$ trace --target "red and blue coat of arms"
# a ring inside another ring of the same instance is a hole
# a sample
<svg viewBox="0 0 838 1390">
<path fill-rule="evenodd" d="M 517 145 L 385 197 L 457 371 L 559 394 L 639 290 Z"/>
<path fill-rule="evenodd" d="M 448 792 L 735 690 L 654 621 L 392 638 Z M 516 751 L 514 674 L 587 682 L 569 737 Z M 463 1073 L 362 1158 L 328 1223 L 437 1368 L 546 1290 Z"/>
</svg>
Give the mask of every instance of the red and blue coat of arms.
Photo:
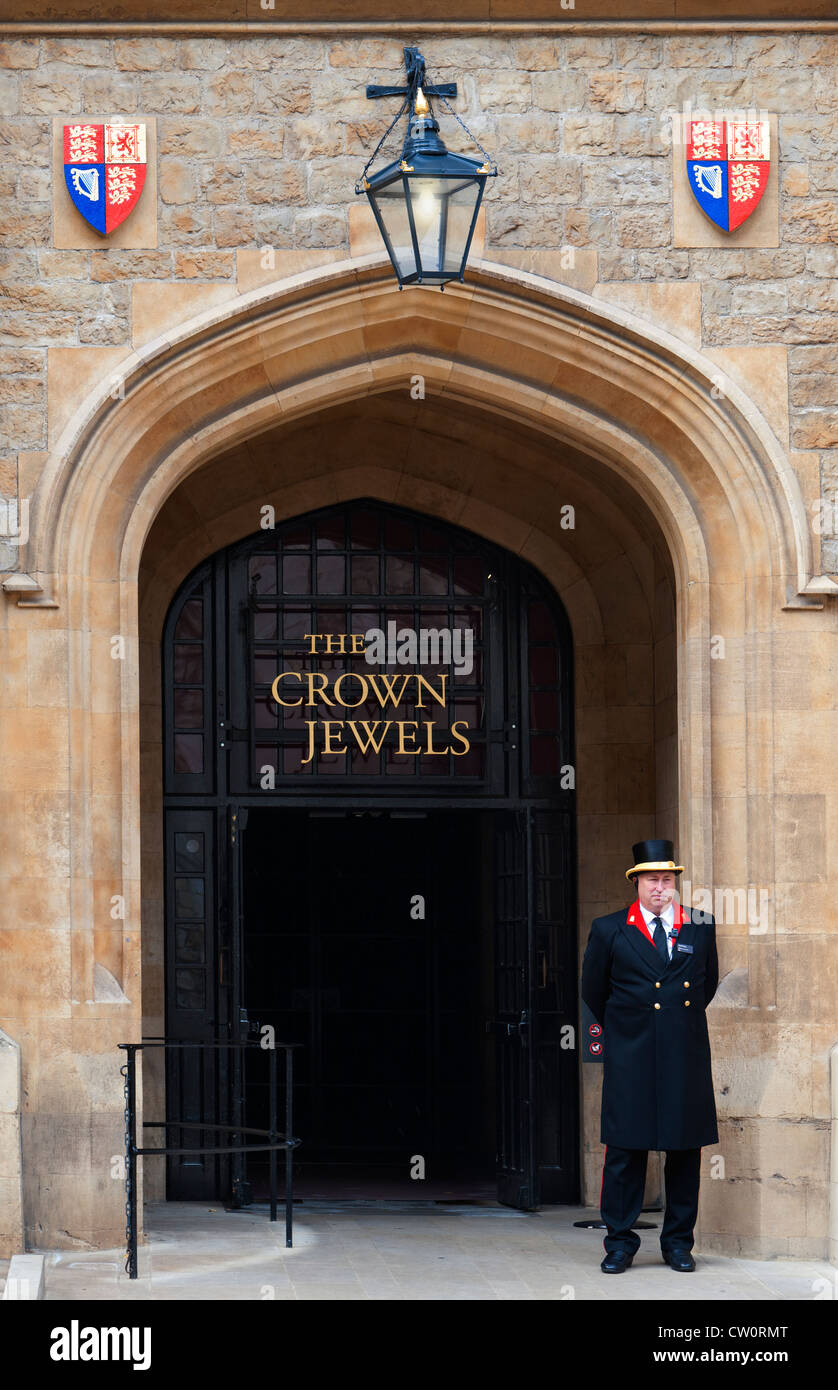
<svg viewBox="0 0 838 1390">
<path fill-rule="evenodd" d="M 145 124 L 78 124 L 64 126 L 64 167 L 66 184 L 73 202 L 91 226 L 103 236 L 115 230 L 134 209 L 144 185 L 146 172 L 146 141 Z"/>
<path fill-rule="evenodd" d="M 770 132 L 768 120 L 689 120 L 686 127 L 686 153 L 688 177 L 692 193 L 704 213 L 724 232 L 733 232 L 753 213 L 766 188 L 770 167 Z"/>
</svg>

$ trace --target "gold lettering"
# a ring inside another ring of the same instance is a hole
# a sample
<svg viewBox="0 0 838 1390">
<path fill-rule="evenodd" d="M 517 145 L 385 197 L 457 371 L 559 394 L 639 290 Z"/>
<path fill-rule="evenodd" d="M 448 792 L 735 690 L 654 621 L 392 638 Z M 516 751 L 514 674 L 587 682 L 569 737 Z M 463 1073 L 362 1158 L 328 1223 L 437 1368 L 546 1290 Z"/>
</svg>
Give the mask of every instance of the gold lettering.
<svg viewBox="0 0 838 1390">
<path fill-rule="evenodd" d="M 433 697 L 441 706 L 445 707 L 447 698 L 446 693 L 446 687 L 447 675 L 442 674 L 439 678 L 441 685 L 441 693 L 435 690 L 428 680 L 424 677 L 420 675 L 415 676 L 418 697 L 416 701 L 417 708 L 424 708 L 421 696 L 423 685 Z"/>
<path fill-rule="evenodd" d="M 322 720 L 322 726 L 325 732 L 324 752 L 346 754 L 346 748 L 339 746 L 335 747 L 332 741 L 334 737 L 340 740 L 342 733 L 342 725 L 339 721 Z"/>
<path fill-rule="evenodd" d="M 468 729 L 467 721 L 455 721 L 451 726 L 450 731 L 453 737 L 463 744 L 464 746 L 461 752 L 457 752 L 453 747 L 450 750 L 453 756 L 462 756 L 470 750 L 471 745 L 469 740 L 463 735 L 458 732 L 458 724 L 464 728 Z"/>
<path fill-rule="evenodd" d="M 433 756 L 444 756 L 450 751 L 448 746 L 441 750 L 433 748 L 433 731 L 436 727 L 435 723 L 426 721 L 424 725 L 426 732 L 426 739 L 425 754 Z"/>
<path fill-rule="evenodd" d="M 371 749 L 377 753 L 379 753 L 392 721 L 387 720 L 384 724 L 383 730 L 376 743 L 375 738 L 375 732 L 380 727 L 381 721 L 374 721 L 371 725 L 370 721 L 347 721 L 347 726 L 351 731 L 362 752 L 367 753 Z M 366 735 L 366 740 L 364 740 L 358 730 L 359 722 Z"/>
<path fill-rule="evenodd" d="M 325 692 L 328 685 L 328 679 L 325 673 L 319 672 L 307 672 L 308 692 L 308 698 L 305 705 L 310 706 L 317 703 L 314 697 L 315 687 L 315 683 L 319 681 L 318 693 L 323 702 L 333 707 L 334 703 Z"/>
<path fill-rule="evenodd" d="M 403 701 L 405 689 L 411 677 L 405 674 L 399 675 L 382 673 L 378 675 L 369 675 L 368 680 L 382 709 L 388 702 L 396 706 Z M 396 681 L 401 681 L 398 695 L 394 694 Z M 379 687 L 379 681 L 384 687 L 384 695 Z"/>
<path fill-rule="evenodd" d="M 315 720 L 309 720 L 305 722 L 308 729 L 308 756 L 301 760 L 301 765 L 305 765 L 312 760 L 314 753 L 314 734 L 317 723 Z"/>
<path fill-rule="evenodd" d="M 325 647 L 324 649 L 326 654 L 345 653 L 345 646 L 346 634 L 326 634 L 324 637 Z"/>
<path fill-rule="evenodd" d="M 276 703 L 285 707 L 295 707 L 299 706 L 303 703 L 302 696 L 296 701 L 285 701 L 281 699 L 278 692 L 279 686 L 279 682 L 286 677 L 290 677 L 302 681 L 302 675 L 297 672 L 289 671 L 280 673 L 275 679 L 271 687 L 273 699 Z"/>
<path fill-rule="evenodd" d="M 399 733 L 398 740 L 398 754 L 418 754 L 421 750 L 415 746 L 411 747 L 405 746 L 406 731 L 409 727 L 412 731 L 410 737 L 415 740 L 418 725 L 417 721 L 399 721 L 397 725 Z"/>
<path fill-rule="evenodd" d="M 364 634 L 351 634 L 351 650 L 352 654 L 363 654 L 366 649 L 364 644 L 365 640 Z"/>
<path fill-rule="evenodd" d="M 361 674 L 353 672 L 344 672 L 338 678 L 334 685 L 334 693 L 338 703 L 344 707 L 355 708 L 364 703 L 369 697 L 369 691 L 366 678 Z M 347 679 L 361 681 L 362 693 L 359 699 L 353 703 L 342 698 L 341 690 L 343 681 Z"/>
<path fill-rule="evenodd" d="M 310 640 L 309 654 L 316 654 L 316 643 L 320 634 L 304 634 L 304 640 Z"/>
<path fill-rule="evenodd" d="M 467 720 L 455 721 L 448 731 L 455 745 L 435 747 L 435 732 L 439 726 L 434 721 L 346 720 L 343 711 L 360 707 L 373 696 L 383 710 L 388 704 L 397 707 L 408 697 L 410 681 L 415 681 L 417 708 L 424 708 L 424 695 L 445 708 L 447 701 L 447 675 L 438 675 L 436 685 L 420 674 L 363 674 L 352 671 L 343 671 L 330 687 L 330 677 L 324 672 L 283 671 L 277 674 L 271 686 L 273 700 L 284 708 L 309 707 L 321 702 L 339 710 L 333 718 L 321 721 L 306 720 L 308 748 L 301 762 L 302 767 L 313 761 L 317 747 L 316 728 L 323 723 L 323 752 L 345 756 L 347 749 L 343 741 L 347 726 L 362 754 L 380 753 L 391 728 L 397 729 L 397 750 L 399 755 L 462 756 L 471 749 Z M 353 655 L 365 651 L 363 634 L 316 634 L 304 634 L 314 654 L 317 642 L 323 640 L 326 652 L 346 653 L 348 641 Z M 285 700 L 280 694 L 282 681 L 287 678 L 307 683 L 308 699 Z M 345 682 L 353 679 L 359 683 L 359 695 L 355 701 L 344 698 Z M 423 747 L 418 744 L 420 726 L 425 729 Z"/>
</svg>

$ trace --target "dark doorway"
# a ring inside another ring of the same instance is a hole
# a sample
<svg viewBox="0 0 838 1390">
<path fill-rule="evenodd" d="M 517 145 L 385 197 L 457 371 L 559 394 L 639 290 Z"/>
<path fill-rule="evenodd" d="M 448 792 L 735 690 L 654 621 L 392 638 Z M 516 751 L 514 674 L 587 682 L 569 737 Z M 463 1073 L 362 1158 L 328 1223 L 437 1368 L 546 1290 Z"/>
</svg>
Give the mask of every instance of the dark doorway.
<svg viewBox="0 0 838 1390">
<path fill-rule="evenodd" d="M 522 559 L 460 528 L 369 499 L 294 518 L 221 550 L 191 573 L 171 605 L 163 638 L 167 1037 L 212 1044 L 257 1036 L 255 1025 L 274 1027 L 279 1040 L 297 1043 L 296 1125 L 303 1178 L 375 1182 L 381 1196 L 407 1180 L 414 1155 L 425 1161 L 426 1181 L 480 1186 L 492 1170 L 499 1200 L 520 1207 L 579 1199 L 579 1157 L 572 643 L 567 615 L 549 585 Z M 210 1124 L 264 1126 L 265 1078 L 248 1055 L 246 1077 L 220 1053 L 193 1051 L 168 1061 L 167 1118 Z M 168 1160 L 168 1192 L 172 1198 L 225 1199 L 240 1174 L 225 1160 L 184 1154 Z M 425 917 L 410 912 L 417 898 L 425 899 Z M 252 1160 L 248 1172 L 258 1191 L 261 1175 Z"/>
<path fill-rule="evenodd" d="M 300 1194 L 397 1195 L 493 1191 L 495 1148 L 494 1109 L 493 949 L 490 912 L 486 912 L 482 845 L 487 829 L 481 813 L 371 811 L 339 813 L 270 810 L 251 811 L 243 851 L 244 996 L 251 1029 L 272 1025 L 278 1037 L 302 1041 L 295 1100 L 298 1131 L 307 1137 L 298 1157 Z M 246 1091 L 247 1123 L 267 1126 L 266 1062 L 253 1056 Z M 247 1170 L 256 1195 L 264 1188 L 267 1174 L 252 1163 Z"/>
</svg>

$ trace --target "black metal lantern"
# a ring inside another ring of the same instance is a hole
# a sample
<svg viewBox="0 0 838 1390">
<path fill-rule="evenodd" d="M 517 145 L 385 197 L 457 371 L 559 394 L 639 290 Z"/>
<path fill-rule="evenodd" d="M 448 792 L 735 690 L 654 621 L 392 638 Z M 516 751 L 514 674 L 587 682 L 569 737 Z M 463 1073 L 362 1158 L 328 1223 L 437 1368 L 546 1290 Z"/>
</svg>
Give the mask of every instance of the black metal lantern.
<svg viewBox="0 0 838 1390">
<path fill-rule="evenodd" d="M 404 48 L 407 87 L 367 87 L 367 97 L 404 95 L 403 104 L 366 166 L 355 191 L 367 195 L 401 289 L 407 284 L 439 284 L 442 289 L 447 281 L 462 280 L 487 178 L 497 176 L 497 170 L 480 144 L 483 161 L 449 152 L 442 140 L 428 98 L 439 97 L 448 107 L 447 96 L 456 96 L 456 84 L 425 85 L 425 62 L 417 48 Z M 367 171 L 398 120 L 408 111 L 408 127 L 401 158 L 388 164 L 368 178 Z"/>
</svg>

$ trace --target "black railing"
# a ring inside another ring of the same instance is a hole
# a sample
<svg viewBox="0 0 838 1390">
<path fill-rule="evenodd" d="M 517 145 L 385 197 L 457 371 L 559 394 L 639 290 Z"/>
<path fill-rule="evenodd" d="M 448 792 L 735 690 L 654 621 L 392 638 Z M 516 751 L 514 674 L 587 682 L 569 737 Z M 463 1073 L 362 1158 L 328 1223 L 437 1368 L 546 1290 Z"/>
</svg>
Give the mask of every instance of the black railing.
<svg viewBox="0 0 838 1390">
<path fill-rule="evenodd" d="M 145 1156 L 198 1155 L 227 1155 L 243 1153 L 264 1152 L 269 1153 L 270 1221 L 277 1220 L 277 1152 L 285 1151 L 285 1181 L 284 1190 L 286 1247 L 293 1247 L 293 1150 L 302 1142 L 293 1135 L 293 1052 L 300 1044 L 278 1043 L 263 1049 L 261 1040 L 205 1042 L 156 1039 L 144 1039 L 139 1043 L 122 1043 L 117 1046 L 128 1054 L 121 1070 L 124 1080 L 124 1100 L 126 1180 L 126 1271 L 131 1279 L 137 1278 L 137 1159 Z M 136 1053 L 153 1049 L 245 1049 L 254 1047 L 267 1051 L 269 1058 L 269 1130 L 245 1126 L 171 1120 L 143 1122 L 143 1129 L 163 1129 L 168 1136 L 169 1129 L 211 1131 L 246 1137 L 258 1136 L 269 1142 L 255 1144 L 237 1143 L 204 1147 L 163 1146 L 150 1148 L 137 1146 L 136 1081 Z M 285 1053 L 285 1128 L 278 1130 L 278 1080 L 276 1054 L 279 1049 Z"/>
</svg>

